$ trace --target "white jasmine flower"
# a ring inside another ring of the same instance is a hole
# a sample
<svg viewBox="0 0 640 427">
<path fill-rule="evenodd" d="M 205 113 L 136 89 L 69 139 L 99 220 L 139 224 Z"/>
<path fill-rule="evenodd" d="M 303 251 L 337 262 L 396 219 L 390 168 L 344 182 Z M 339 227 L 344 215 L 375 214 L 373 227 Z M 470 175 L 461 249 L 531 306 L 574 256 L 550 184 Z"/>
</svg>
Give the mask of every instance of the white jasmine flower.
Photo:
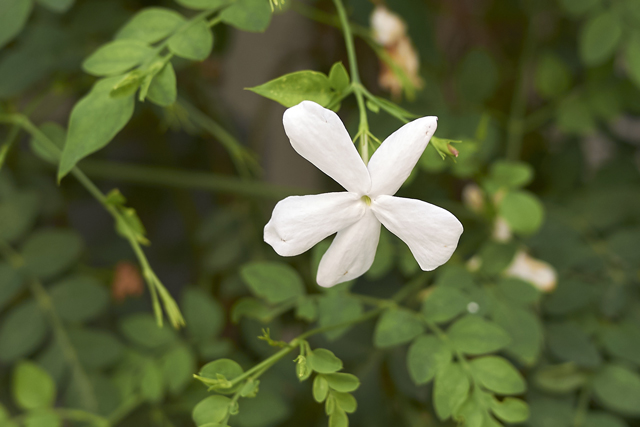
<svg viewBox="0 0 640 427">
<path fill-rule="evenodd" d="M 431 271 L 448 261 L 455 249 L 463 229 L 462 225 L 452 213 L 423 201 L 393 196 L 410 174 L 437 127 L 437 117 L 424 117 L 406 124 L 387 138 L 370 159 L 368 166 L 362 161 L 347 131 L 337 114 L 311 101 L 304 101 L 285 112 L 283 119 L 285 131 L 294 149 L 302 156 L 343 186 L 348 191 L 315 195 L 288 197 L 277 204 L 271 218 L 264 230 L 264 239 L 280 256 L 294 256 L 303 253 L 325 238 L 337 232 L 335 239 L 323 257 L 318 268 L 317 282 L 320 286 L 329 287 L 359 277 L 371 267 L 379 240 L 381 223 L 407 244 L 422 270 Z"/>
<path fill-rule="evenodd" d="M 557 275 L 555 269 L 549 264 L 543 261 L 533 258 L 523 251 L 519 251 L 510 265 L 505 272 L 506 276 L 518 278 L 530 283 L 542 292 L 550 292 L 555 289 L 557 282 Z"/>
</svg>

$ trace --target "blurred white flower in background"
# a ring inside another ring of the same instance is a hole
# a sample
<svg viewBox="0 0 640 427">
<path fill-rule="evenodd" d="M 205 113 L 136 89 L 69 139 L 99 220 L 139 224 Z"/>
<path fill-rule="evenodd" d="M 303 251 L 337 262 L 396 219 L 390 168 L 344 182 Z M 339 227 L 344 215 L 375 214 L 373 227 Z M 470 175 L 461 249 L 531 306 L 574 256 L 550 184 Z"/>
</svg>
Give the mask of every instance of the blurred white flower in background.
<svg viewBox="0 0 640 427">
<path fill-rule="evenodd" d="M 519 251 L 510 265 L 505 272 L 505 276 L 518 278 L 533 284 L 536 288 L 542 292 L 550 292 L 554 290 L 557 284 L 557 274 L 554 268 L 549 264 L 543 261 L 533 258 L 523 251 Z"/>
<path fill-rule="evenodd" d="M 337 232 L 336 237 L 320 262 L 316 279 L 319 286 L 328 287 L 359 277 L 372 267 L 379 239 L 381 224 L 405 242 L 423 270 L 430 271 L 445 263 L 453 254 L 463 230 L 462 225 L 453 214 L 437 206 L 418 200 L 393 196 L 409 176 L 437 127 L 437 117 L 423 117 L 406 124 L 387 138 L 373 155 L 367 166 L 361 159 L 346 129 L 337 114 L 311 101 L 305 101 L 285 111 L 283 119 L 285 131 L 295 151 L 344 187 L 348 191 L 313 195 L 288 197 L 277 204 L 264 230 L 264 239 L 280 256 L 294 256 L 303 253 L 325 238 Z"/>
</svg>

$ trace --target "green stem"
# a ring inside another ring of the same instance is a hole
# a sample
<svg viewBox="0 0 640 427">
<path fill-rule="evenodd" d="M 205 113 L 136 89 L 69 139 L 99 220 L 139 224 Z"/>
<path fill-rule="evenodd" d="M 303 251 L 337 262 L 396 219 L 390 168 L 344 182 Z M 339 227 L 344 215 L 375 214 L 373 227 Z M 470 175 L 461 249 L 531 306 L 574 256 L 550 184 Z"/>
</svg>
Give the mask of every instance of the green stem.
<svg viewBox="0 0 640 427">
<path fill-rule="evenodd" d="M 217 175 L 206 172 L 196 172 L 179 170 L 168 168 L 101 161 L 88 159 L 81 162 L 84 171 L 94 178 L 115 180 L 145 185 L 193 189 L 235 194 L 243 196 L 278 200 L 291 195 L 298 195 L 309 194 L 309 190 L 278 186 L 260 182 L 249 182 L 228 176 Z"/>
<path fill-rule="evenodd" d="M 56 311 L 53 301 L 45 288 L 38 279 L 34 277 L 30 277 L 29 282 L 29 288 L 41 311 L 48 317 L 52 327 L 55 338 L 61 349 L 65 360 L 72 371 L 72 377 L 80 389 L 80 396 L 86 409 L 93 411 L 97 411 L 97 400 L 91 383 L 79 360 L 77 353 L 70 340 L 63 323 Z M 4 255 L 14 268 L 19 269 L 25 265 L 25 261 L 22 256 L 18 253 L 6 242 L 0 241 Z"/>
<path fill-rule="evenodd" d="M 528 80 L 528 66 L 531 60 L 533 53 L 533 45 L 534 39 L 533 26 L 529 21 L 527 28 L 523 47 L 519 61 L 518 70 L 518 75 L 512 100 L 509 120 L 507 126 L 507 159 L 513 161 L 517 161 L 520 157 L 525 126 L 524 119 L 526 111 L 526 92 Z"/>
<path fill-rule="evenodd" d="M 1 170 L 5 162 L 9 152 L 16 140 L 20 130 L 20 126 L 14 125 L 10 130 L 8 136 L 3 144 L 0 148 L 0 170 Z"/>
<path fill-rule="evenodd" d="M 358 68 L 352 31 L 342 0 L 333 0 L 334 4 L 336 8 L 343 32 L 347 51 L 351 76 L 352 87 L 357 102 L 359 113 L 359 117 L 360 121 L 357 135 L 361 138 L 358 148 L 361 156 L 366 165 L 369 159 L 369 154 L 368 150 L 369 146 L 368 139 L 369 135 L 369 131 L 367 115 L 363 93 L 364 88 L 361 83 Z"/>
<path fill-rule="evenodd" d="M 584 424 L 589 404 L 591 397 L 591 385 L 587 382 L 582 388 L 580 392 L 576 409 L 572 423 L 573 427 L 582 427 Z"/>
<path fill-rule="evenodd" d="M 107 198 L 78 167 L 74 167 L 71 172 L 74 176 L 97 201 L 109 212 L 120 227 L 119 231 L 125 235 L 138 259 L 150 290 L 154 304 L 154 310 L 160 327 L 162 323 L 162 312 L 157 300 L 157 294 L 159 294 L 164 304 L 168 316 L 172 324 L 176 329 L 184 324 L 184 320 L 174 300 L 154 273 L 140 245 L 137 232 L 131 228 L 119 209 L 107 202 Z M 60 149 L 39 129 L 25 116 L 20 114 L 0 115 L 0 122 L 8 122 L 19 126 L 38 140 L 49 153 L 58 160 L 61 154 Z"/>
</svg>

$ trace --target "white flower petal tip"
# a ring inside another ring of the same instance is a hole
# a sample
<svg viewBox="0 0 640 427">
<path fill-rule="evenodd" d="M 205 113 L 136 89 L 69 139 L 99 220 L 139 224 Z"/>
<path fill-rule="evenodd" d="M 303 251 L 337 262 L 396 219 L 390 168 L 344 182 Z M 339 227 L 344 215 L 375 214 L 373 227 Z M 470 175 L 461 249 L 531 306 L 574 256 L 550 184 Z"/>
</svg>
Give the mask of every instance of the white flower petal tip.
<svg viewBox="0 0 640 427">
<path fill-rule="evenodd" d="M 299 104 L 286 110 L 283 117 L 284 128 L 294 150 L 344 187 L 347 191 L 363 195 L 369 192 L 371 185 L 371 180 L 366 167 L 362 161 L 344 125 L 336 113 L 311 101 L 304 101 Z"/>
<path fill-rule="evenodd" d="M 369 209 L 361 219 L 349 227 L 339 231 L 331 245 L 322 258 L 319 265 L 316 280 L 319 285 L 327 288 L 359 277 L 369 270 L 373 263 L 380 235 L 380 223 Z"/>
<path fill-rule="evenodd" d="M 453 254 L 458 244 L 459 239 L 463 231 L 463 227 L 459 220 L 448 211 L 439 207 L 419 200 L 388 196 L 379 196 L 372 202 L 372 210 L 380 222 L 390 231 L 401 239 L 407 244 L 422 270 L 431 271 L 447 262 Z"/>
<path fill-rule="evenodd" d="M 273 247 L 280 256 L 294 256 L 303 253 L 325 238 L 355 223 L 365 214 L 366 206 L 356 194 L 345 192 L 303 196 L 291 196 L 279 201 L 273 211 L 271 219 L 264 228 L 264 241 Z"/>
<path fill-rule="evenodd" d="M 373 197 L 380 195 L 392 195 L 396 193 L 408 177 L 420 158 L 437 128 L 437 117 L 429 116 L 417 119 L 406 124 L 388 137 L 375 152 L 369 161 L 368 168 L 372 183 L 369 195 Z"/>
</svg>

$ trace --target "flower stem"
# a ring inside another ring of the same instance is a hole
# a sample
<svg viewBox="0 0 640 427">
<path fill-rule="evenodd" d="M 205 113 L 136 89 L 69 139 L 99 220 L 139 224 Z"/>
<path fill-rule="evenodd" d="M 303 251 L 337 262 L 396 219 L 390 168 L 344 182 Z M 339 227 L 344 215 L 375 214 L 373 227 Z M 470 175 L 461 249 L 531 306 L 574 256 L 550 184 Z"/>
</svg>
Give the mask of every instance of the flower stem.
<svg viewBox="0 0 640 427">
<path fill-rule="evenodd" d="M 342 0 L 333 0 L 334 4 L 336 8 L 343 32 L 345 40 L 351 75 L 352 86 L 359 110 L 359 126 L 357 135 L 361 138 L 358 149 L 365 164 L 367 164 L 369 159 L 369 145 L 368 141 L 369 133 L 369 129 L 366 108 L 364 100 L 363 89 L 360 79 L 357 62 L 352 31 Z"/>
</svg>

